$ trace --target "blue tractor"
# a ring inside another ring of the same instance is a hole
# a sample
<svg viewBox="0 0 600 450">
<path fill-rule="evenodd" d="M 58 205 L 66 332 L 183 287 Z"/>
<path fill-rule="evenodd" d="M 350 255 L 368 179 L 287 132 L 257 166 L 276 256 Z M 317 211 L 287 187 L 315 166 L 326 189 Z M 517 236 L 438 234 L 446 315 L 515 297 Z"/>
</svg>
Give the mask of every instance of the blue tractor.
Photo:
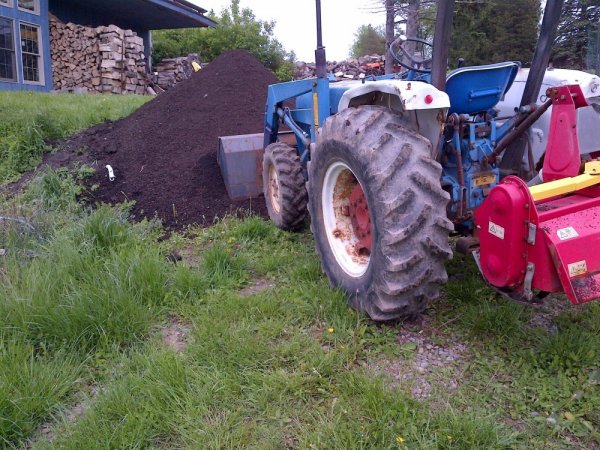
<svg viewBox="0 0 600 450">
<path fill-rule="evenodd" d="M 537 49 L 521 104 L 513 117 L 497 120 L 494 108 L 511 86 L 520 66 L 515 62 L 460 68 L 447 73 L 448 46 L 454 0 L 439 0 L 434 41 L 432 50 L 415 55 L 416 39 L 405 39 L 394 42 L 393 51 L 407 72 L 357 80 L 334 81 L 327 77 L 324 50 L 321 40 L 320 4 L 317 0 L 317 78 L 277 84 L 269 87 L 265 114 L 263 188 L 270 217 L 278 227 L 288 230 L 299 230 L 310 212 L 311 226 L 323 270 L 332 284 L 345 290 L 352 308 L 368 313 L 373 320 L 388 320 L 420 314 L 438 295 L 441 285 L 447 281 L 445 261 L 453 256 L 448 236 L 455 231 L 468 235 L 474 228 L 474 211 L 504 176 L 517 174 L 525 177 L 535 169 L 527 164 L 527 147 L 522 135 L 550 104 L 535 106 L 562 6 L 563 0 L 548 0 Z M 291 133 L 295 136 L 293 145 L 284 137 Z"/>
</svg>

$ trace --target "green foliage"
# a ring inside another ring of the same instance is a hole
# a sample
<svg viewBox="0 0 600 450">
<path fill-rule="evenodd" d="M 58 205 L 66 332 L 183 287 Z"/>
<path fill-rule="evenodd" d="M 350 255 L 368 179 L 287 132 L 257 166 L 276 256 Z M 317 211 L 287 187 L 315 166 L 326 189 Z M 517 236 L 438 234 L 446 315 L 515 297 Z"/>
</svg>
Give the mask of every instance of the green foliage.
<svg viewBox="0 0 600 450">
<path fill-rule="evenodd" d="M 108 207 L 101 207 L 77 223 L 62 229 L 61 233 L 47 242 L 40 256 L 25 264 L 16 255 L 8 260 L 5 269 L 10 286 L 0 306 L 2 327 L 17 330 L 31 344 L 59 348 L 67 344 L 86 351 L 96 349 L 105 345 L 128 345 L 135 342 L 147 332 L 153 311 L 159 311 L 168 288 L 167 262 L 156 249 L 147 245 L 148 241 L 133 230 L 130 224 Z"/>
<path fill-rule="evenodd" d="M 209 28 L 182 30 L 172 30 L 158 31 L 153 34 L 154 43 L 153 58 L 155 63 L 166 57 L 173 57 L 184 56 L 190 53 L 198 53 L 202 61 L 211 61 L 227 50 L 240 49 L 246 49 L 270 69 L 286 79 L 289 75 L 289 64 L 294 55 L 286 53 L 281 43 L 273 36 L 274 22 L 258 20 L 250 8 L 240 8 L 240 0 L 231 0 L 230 6 L 214 18 L 219 25 L 215 28 Z"/>
<path fill-rule="evenodd" d="M 68 394 L 76 387 L 76 383 L 82 367 L 64 351 L 51 356 L 42 352 L 36 352 L 33 347 L 24 343 L 15 336 L 8 336 L 1 333 L 0 338 L 0 447 L 9 448 L 13 443 L 23 440 L 33 433 L 41 420 L 48 419 L 51 413 L 68 398 Z"/>
<path fill-rule="evenodd" d="M 71 94 L 47 94 L 28 92 L 0 92 L 0 164 L 0 183 L 18 178 L 22 173 L 38 165 L 44 152 L 50 151 L 51 146 L 48 141 L 65 138 L 83 129 L 107 120 L 116 120 L 131 113 L 151 98 L 140 96 L 122 96 Z"/>
<path fill-rule="evenodd" d="M 245 276 L 244 268 L 240 259 L 235 253 L 235 246 L 229 246 L 221 244 L 214 244 L 204 253 L 203 264 L 204 273 L 207 277 L 211 287 L 227 287 L 233 285 L 240 285 L 243 283 Z"/>
<path fill-rule="evenodd" d="M 293 60 L 296 58 L 292 56 L 285 61 L 275 70 L 275 74 L 278 80 L 282 82 L 292 81 L 294 74 L 294 67 Z"/>
<path fill-rule="evenodd" d="M 454 66 L 460 57 L 464 58 L 467 65 L 478 65 L 512 60 L 521 62 L 526 66 L 531 63 L 536 42 L 540 15 L 540 0 L 517 0 L 508 2 L 503 0 L 483 0 L 476 2 L 456 2 L 449 58 L 450 65 Z"/>
<path fill-rule="evenodd" d="M 385 46 L 386 42 L 385 35 L 385 30 L 381 27 L 374 27 L 371 24 L 367 25 L 361 25 L 355 34 L 355 39 L 351 48 L 351 57 L 358 58 L 366 55 L 377 54 L 385 54 Z"/>
<path fill-rule="evenodd" d="M 45 208 L 57 208 L 74 211 L 78 210 L 80 207 L 76 202 L 77 196 L 81 194 L 84 189 L 77 183 L 95 173 L 95 169 L 87 165 L 82 165 L 71 170 L 64 168 L 59 168 L 56 170 L 46 170 L 36 177 L 29 183 L 27 191 L 25 193 L 25 198 L 29 200 L 35 199 L 41 201 Z"/>
<path fill-rule="evenodd" d="M 454 9 L 453 26 L 450 40 L 449 63 L 451 68 L 456 66 L 459 58 L 464 58 L 467 65 L 477 65 L 508 61 L 519 61 L 526 66 L 531 63 L 536 43 L 541 10 L 539 0 L 517 0 L 508 2 L 503 0 L 456 1 Z M 422 0 L 418 12 L 419 23 L 418 36 L 429 41 L 433 40 L 436 12 L 435 3 Z M 406 15 L 404 3 L 410 3 L 402 1 L 399 7 L 401 13 Z"/>
<path fill-rule="evenodd" d="M 597 0 L 565 0 L 563 11 L 553 50 L 553 60 L 556 67 L 575 69 L 591 69 L 600 70 L 600 7 Z"/>
</svg>

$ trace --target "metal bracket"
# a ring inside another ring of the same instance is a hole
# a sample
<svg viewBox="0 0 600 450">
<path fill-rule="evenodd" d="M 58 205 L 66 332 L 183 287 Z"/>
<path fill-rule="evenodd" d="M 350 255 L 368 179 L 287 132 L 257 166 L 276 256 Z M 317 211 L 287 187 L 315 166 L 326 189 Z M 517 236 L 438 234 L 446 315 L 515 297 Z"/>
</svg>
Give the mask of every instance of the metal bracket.
<svg viewBox="0 0 600 450">
<path fill-rule="evenodd" d="M 535 270 L 535 266 L 532 262 L 528 262 L 523 286 L 523 296 L 527 301 L 531 302 L 533 298 L 532 284 L 532 280 L 534 275 Z"/>
<path fill-rule="evenodd" d="M 456 245 L 456 251 L 464 255 L 467 255 L 479 249 L 479 239 L 475 237 L 469 236 L 471 237 L 462 237 L 457 240 Z"/>
<path fill-rule="evenodd" d="M 537 228 L 535 224 L 534 224 L 530 222 L 528 224 L 528 232 L 527 243 L 531 245 L 535 245 L 536 239 Z"/>
<path fill-rule="evenodd" d="M 471 253 L 479 270 L 483 278 L 483 274 L 481 264 L 480 251 L 477 249 L 471 252 Z M 485 276 L 484 279 L 485 281 Z"/>
<path fill-rule="evenodd" d="M 543 298 L 549 294 L 545 292 L 541 292 L 537 295 L 533 295 L 532 285 L 532 281 L 535 271 L 535 267 L 533 263 L 528 263 L 524 280 L 523 288 L 523 292 L 522 294 L 514 290 L 506 288 L 499 288 L 494 286 L 483 277 L 484 280 L 488 286 L 500 294 L 520 303 L 532 304 L 541 302 Z M 475 250 L 471 253 L 479 269 L 480 273 L 482 273 L 481 267 L 480 254 L 479 250 Z"/>
</svg>

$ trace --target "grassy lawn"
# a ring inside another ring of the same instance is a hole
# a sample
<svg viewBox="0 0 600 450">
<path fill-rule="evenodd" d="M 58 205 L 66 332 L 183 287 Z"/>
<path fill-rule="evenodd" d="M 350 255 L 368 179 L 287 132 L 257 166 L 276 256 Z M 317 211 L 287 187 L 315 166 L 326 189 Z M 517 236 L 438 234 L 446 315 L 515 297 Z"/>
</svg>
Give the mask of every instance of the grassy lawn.
<svg viewBox="0 0 600 450">
<path fill-rule="evenodd" d="M 322 274 L 310 234 L 286 234 L 259 218 L 228 219 L 213 226 L 160 240 L 161 226 L 153 222 L 132 223 L 127 220 L 127 207 L 85 210 L 76 203 L 77 182 L 86 173 L 62 171 L 39 173 L 20 196 L 0 201 L 0 281 L 0 446 L 43 448 L 396 448 L 407 449 L 600 448 L 600 302 L 572 308 L 564 297 L 553 298 L 545 306 L 531 308 L 498 297 L 482 283 L 472 262 L 458 256 L 449 264 L 450 280 L 441 298 L 419 322 L 376 325 L 347 307 L 344 296 L 330 287 Z"/>
</svg>

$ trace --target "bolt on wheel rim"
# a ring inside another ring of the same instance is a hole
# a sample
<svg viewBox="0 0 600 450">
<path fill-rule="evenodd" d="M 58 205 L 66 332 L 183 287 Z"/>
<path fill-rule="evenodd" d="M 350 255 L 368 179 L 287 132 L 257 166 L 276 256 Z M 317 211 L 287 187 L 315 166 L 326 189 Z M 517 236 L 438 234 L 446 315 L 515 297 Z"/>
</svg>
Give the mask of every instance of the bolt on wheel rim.
<svg viewBox="0 0 600 450">
<path fill-rule="evenodd" d="M 327 240 L 339 266 L 349 275 L 353 277 L 359 277 L 365 274 L 370 262 L 370 246 L 364 245 L 364 235 L 371 235 L 370 214 L 367 221 L 365 214 L 365 210 L 368 216 L 368 208 L 362 187 L 348 165 L 339 161 L 330 166 L 326 172 L 323 183 L 322 198 L 323 218 Z M 357 196 L 357 191 L 361 192 L 364 203 L 360 217 L 356 217 L 355 209 L 352 203 L 352 195 Z M 360 222 L 361 226 L 357 228 L 355 224 Z"/>
</svg>

